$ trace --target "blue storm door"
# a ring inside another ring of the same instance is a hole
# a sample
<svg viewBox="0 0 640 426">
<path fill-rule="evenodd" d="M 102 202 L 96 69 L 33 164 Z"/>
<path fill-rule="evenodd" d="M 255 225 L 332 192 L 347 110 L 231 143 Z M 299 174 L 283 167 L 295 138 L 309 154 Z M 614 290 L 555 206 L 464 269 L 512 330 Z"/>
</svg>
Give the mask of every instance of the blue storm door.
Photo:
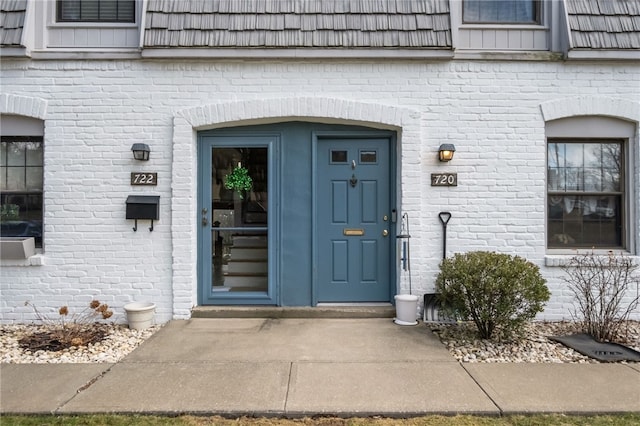
<svg viewBox="0 0 640 426">
<path fill-rule="evenodd" d="M 277 300 L 274 276 L 276 267 L 271 248 L 274 247 L 275 229 L 273 194 L 273 158 L 278 136 L 227 135 L 221 132 L 216 136 L 204 134 L 199 137 L 199 163 L 198 222 L 199 304 L 275 304 Z"/>
<path fill-rule="evenodd" d="M 388 138 L 359 139 L 332 139 L 317 139 L 317 188 L 316 211 L 317 265 L 316 298 L 318 303 L 327 302 L 345 303 L 352 302 L 390 302 L 390 225 L 390 163 L 389 158 L 390 142 Z"/>
</svg>

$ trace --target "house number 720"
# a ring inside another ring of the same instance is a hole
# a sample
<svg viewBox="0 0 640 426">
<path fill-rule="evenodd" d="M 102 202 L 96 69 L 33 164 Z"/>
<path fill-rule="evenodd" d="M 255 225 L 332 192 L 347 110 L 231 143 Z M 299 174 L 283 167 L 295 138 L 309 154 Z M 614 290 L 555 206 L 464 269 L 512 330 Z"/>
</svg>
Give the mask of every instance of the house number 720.
<svg viewBox="0 0 640 426">
<path fill-rule="evenodd" d="M 457 186 L 457 173 L 432 173 L 431 176 L 431 186 Z"/>
<path fill-rule="evenodd" d="M 157 185 L 157 173 L 149 173 L 131 172 L 131 185 Z"/>
</svg>

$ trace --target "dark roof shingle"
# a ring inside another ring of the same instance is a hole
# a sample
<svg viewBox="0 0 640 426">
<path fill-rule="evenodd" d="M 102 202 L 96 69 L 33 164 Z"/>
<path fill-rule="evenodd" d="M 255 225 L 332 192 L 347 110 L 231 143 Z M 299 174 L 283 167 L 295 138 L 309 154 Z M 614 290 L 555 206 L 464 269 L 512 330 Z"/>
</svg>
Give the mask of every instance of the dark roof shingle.
<svg viewBox="0 0 640 426">
<path fill-rule="evenodd" d="M 330 1 L 308 0 L 149 0 L 146 16 L 144 47 L 283 48 L 452 48 L 448 0 L 334 0 Z"/>
<path fill-rule="evenodd" d="M 27 4 L 27 0 L 0 0 L 0 46 L 7 47 L 13 47 L 22 46 L 22 35 Z"/>
<path fill-rule="evenodd" d="M 640 0 L 565 0 L 568 14 L 569 25 L 573 48 L 582 49 L 640 49 Z"/>
</svg>

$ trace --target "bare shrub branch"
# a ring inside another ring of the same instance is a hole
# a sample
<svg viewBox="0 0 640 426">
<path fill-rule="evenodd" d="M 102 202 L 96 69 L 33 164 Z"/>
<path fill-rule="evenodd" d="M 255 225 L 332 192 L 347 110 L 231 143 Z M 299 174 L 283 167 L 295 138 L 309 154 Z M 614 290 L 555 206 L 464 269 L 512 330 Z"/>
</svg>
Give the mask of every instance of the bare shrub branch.
<svg viewBox="0 0 640 426">
<path fill-rule="evenodd" d="M 640 279 L 635 274 L 638 268 L 629 257 L 621 253 L 617 255 L 612 251 L 605 255 L 599 255 L 591 251 L 573 256 L 563 268 L 566 275 L 564 280 L 574 295 L 575 308 L 572 313 L 573 317 L 582 324 L 582 330 L 600 341 L 612 341 L 619 337 L 621 328 L 640 304 Z M 635 285 L 635 297 L 633 292 Z"/>
</svg>

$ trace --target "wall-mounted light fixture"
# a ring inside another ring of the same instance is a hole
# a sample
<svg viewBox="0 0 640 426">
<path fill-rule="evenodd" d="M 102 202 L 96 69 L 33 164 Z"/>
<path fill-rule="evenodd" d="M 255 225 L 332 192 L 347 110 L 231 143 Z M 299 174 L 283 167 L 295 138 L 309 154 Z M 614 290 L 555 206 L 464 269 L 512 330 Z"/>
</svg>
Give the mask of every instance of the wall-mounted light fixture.
<svg viewBox="0 0 640 426">
<path fill-rule="evenodd" d="M 146 144 L 142 143 L 134 143 L 131 149 L 133 153 L 133 155 L 136 160 L 147 161 L 149 160 L 150 151 L 150 147 Z"/>
<path fill-rule="evenodd" d="M 442 162 L 446 162 L 451 161 L 454 155 L 455 150 L 455 146 L 452 144 L 441 144 L 439 148 L 438 155 L 439 160 Z"/>
</svg>

